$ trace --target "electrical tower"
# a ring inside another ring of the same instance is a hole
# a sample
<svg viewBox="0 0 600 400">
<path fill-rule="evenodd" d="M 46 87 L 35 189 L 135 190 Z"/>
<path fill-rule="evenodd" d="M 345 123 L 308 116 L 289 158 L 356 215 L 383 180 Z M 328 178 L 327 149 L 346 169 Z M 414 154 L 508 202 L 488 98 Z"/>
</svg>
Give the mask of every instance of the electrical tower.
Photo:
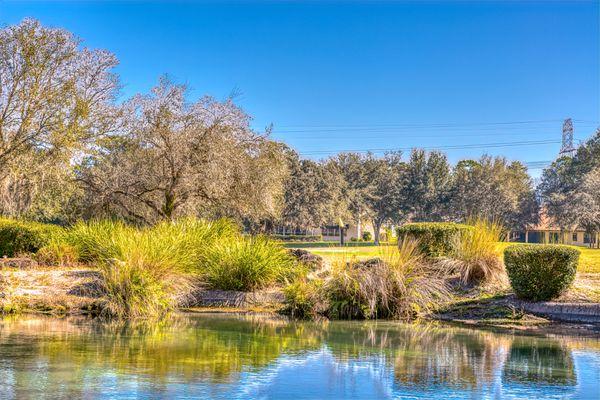
<svg viewBox="0 0 600 400">
<path fill-rule="evenodd" d="M 575 149 L 573 145 L 573 125 L 572 120 L 573 119 L 569 118 L 564 121 L 562 131 L 562 146 L 559 154 L 562 156 L 567 156 L 572 157 L 575 153 Z"/>
</svg>

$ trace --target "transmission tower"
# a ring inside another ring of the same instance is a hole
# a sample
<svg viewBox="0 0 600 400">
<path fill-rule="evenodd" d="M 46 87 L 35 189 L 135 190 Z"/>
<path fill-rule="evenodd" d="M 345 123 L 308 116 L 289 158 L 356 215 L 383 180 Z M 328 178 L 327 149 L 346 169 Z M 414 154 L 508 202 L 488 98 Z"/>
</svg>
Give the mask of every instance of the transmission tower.
<svg viewBox="0 0 600 400">
<path fill-rule="evenodd" d="M 569 118 L 564 121 L 562 129 L 562 146 L 559 154 L 561 155 L 568 156 L 572 157 L 575 153 L 575 149 L 573 145 L 573 125 L 572 120 L 573 119 Z"/>
</svg>

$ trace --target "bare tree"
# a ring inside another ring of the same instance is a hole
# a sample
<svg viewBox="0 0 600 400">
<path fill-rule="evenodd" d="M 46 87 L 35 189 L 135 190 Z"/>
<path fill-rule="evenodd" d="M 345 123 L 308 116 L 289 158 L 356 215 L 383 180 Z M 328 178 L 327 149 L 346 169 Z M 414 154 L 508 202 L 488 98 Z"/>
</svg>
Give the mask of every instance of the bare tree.
<svg viewBox="0 0 600 400">
<path fill-rule="evenodd" d="M 267 134 L 258 134 L 250 128 L 250 117 L 230 99 L 220 102 L 206 96 L 193 103 L 186 102 L 186 86 L 174 84 L 163 77 L 150 94 L 136 96 L 124 105 L 123 131 L 106 141 L 96 154 L 86 160 L 78 177 L 85 185 L 96 210 L 121 213 L 127 217 L 149 223 L 157 220 L 174 218 L 179 215 L 200 214 L 239 216 L 249 218 L 276 215 L 282 194 L 281 182 L 286 172 L 281 145 L 268 139 Z"/>
</svg>

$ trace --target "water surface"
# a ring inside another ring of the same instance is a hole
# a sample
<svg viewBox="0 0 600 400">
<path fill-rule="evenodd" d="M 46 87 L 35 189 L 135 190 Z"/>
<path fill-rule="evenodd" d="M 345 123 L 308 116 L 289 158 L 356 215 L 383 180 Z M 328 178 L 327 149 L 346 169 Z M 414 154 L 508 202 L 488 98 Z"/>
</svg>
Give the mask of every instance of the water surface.
<svg viewBox="0 0 600 400">
<path fill-rule="evenodd" d="M 213 398 L 217 399 L 268 398 L 423 398 L 444 399 L 461 398 L 520 399 L 600 399 L 600 338 L 553 335 L 535 336 L 434 324 L 405 324 L 393 322 L 330 322 L 326 323 L 292 322 L 283 319 L 254 315 L 180 315 L 157 325 L 108 324 L 86 319 L 62 319 L 24 316 L 0 320 L 0 399 Z"/>
</svg>

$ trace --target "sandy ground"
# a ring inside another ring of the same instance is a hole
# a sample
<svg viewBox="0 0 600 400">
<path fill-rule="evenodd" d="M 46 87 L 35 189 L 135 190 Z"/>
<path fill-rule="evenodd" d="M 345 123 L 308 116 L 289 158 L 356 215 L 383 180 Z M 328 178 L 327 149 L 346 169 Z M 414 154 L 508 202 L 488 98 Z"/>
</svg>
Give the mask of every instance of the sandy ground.
<svg viewBox="0 0 600 400">
<path fill-rule="evenodd" d="M 4 312 L 23 311 L 33 311 L 55 313 L 78 313 L 90 309 L 98 297 L 98 272 L 87 268 L 39 268 L 23 270 L 11 268 L 0 269 L 0 305 Z"/>
</svg>

